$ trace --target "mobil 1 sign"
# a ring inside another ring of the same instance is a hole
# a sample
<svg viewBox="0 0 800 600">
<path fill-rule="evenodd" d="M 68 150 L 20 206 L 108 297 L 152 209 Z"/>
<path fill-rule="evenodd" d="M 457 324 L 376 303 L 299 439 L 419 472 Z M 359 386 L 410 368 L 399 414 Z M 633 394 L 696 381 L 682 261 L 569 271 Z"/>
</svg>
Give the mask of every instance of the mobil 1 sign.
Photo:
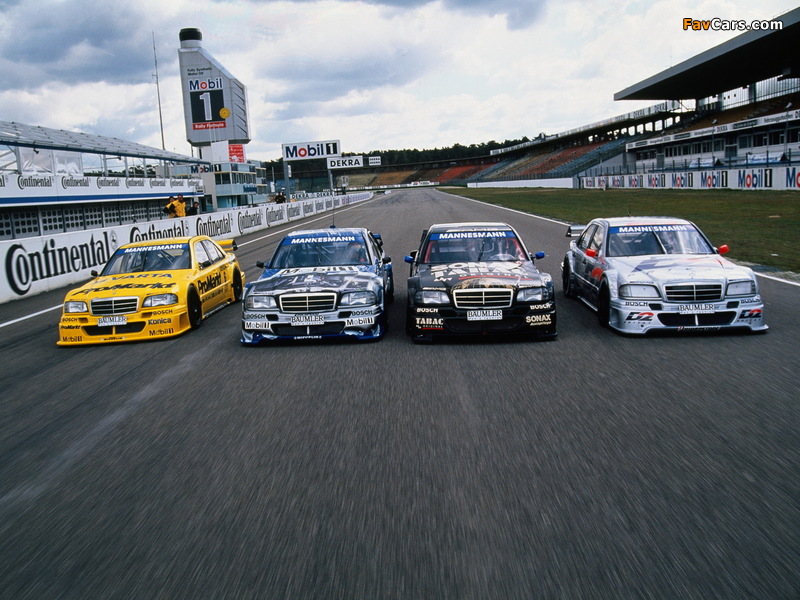
<svg viewBox="0 0 800 600">
<path fill-rule="evenodd" d="M 327 141 L 302 142 L 296 143 L 282 144 L 282 155 L 284 161 L 289 161 L 323 158 L 330 156 L 341 156 L 339 140 L 329 140 Z"/>
<path fill-rule="evenodd" d="M 350 156 L 348 157 L 333 157 L 327 159 L 327 168 L 330 169 L 355 168 L 360 168 L 364 166 L 363 156 Z"/>
</svg>

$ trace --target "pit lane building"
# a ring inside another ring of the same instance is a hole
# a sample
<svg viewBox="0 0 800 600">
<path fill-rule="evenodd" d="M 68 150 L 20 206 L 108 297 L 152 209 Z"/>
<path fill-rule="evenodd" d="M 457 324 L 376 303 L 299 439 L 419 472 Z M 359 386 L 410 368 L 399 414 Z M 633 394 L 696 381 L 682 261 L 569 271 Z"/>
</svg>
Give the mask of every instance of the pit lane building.
<svg viewBox="0 0 800 600">
<path fill-rule="evenodd" d="M 158 220 L 166 217 L 162 210 L 169 197 L 183 194 L 189 201 L 203 198 L 204 191 L 200 173 L 209 169 L 209 162 L 115 138 L 60 130 L 11 122 L 0 122 L 0 240 L 25 238 Z"/>
</svg>

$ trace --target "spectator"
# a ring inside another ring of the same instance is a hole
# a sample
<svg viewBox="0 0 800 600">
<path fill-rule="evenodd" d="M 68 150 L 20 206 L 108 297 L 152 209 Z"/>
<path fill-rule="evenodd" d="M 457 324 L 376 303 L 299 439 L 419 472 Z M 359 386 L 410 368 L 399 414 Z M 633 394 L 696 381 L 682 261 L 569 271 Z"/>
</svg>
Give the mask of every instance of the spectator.
<svg viewBox="0 0 800 600">
<path fill-rule="evenodd" d="M 181 218 L 186 216 L 186 211 L 185 200 L 182 194 L 179 194 L 176 200 L 167 205 L 168 210 L 171 206 L 173 210 L 170 211 L 170 218 Z"/>
<path fill-rule="evenodd" d="M 186 211 L 186 215 L 189 216 L 193 216 L 198 214 L 199 210 L 199 203 L 195 201 L 192 206 L 187 209 Z"/>
<path fill-rule="evenodd" d="M 171 218 L 174 216 L 175 210 L 174 204 L 175 200 L 175 196 L 170 196 L 167 203 L 164 207 L 164 212 Z"/>
</svg>

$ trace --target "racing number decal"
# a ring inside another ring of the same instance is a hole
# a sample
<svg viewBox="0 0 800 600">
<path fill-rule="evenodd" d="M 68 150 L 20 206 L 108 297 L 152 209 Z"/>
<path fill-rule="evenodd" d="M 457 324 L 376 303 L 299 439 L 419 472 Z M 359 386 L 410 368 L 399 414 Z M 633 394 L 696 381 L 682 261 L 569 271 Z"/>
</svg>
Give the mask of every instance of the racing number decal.
<svg viewBox="0 0 800 600">
<path fill-rule="evenodd" d="M 221 123 L 224 127 L 224 121 L 221 113 L 224 109 L 224 105 L 223 90 L 206 90 L 190 92 L 190 101 L 193 129 L 206 129 L 213 123 Z"/>
</svg>

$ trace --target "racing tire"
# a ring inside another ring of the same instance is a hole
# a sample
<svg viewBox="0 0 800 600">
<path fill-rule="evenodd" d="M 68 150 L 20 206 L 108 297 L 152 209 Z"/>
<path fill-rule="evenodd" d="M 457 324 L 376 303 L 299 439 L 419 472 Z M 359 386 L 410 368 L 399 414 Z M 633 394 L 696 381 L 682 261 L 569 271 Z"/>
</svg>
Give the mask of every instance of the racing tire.
<svg viewBox="0 0 800 600">
<path fill-rule="evenodd" d="M 576 298 L 577 294 L 573 280 L 570 268 L 565 258 L 565 263 L 562 272 L 562 284 L 564 296 L 568 298 Z"/>
<path fill-rule="evenodd" d="M 198 329 L 202 323 L 203 318 L 202 305 L 199 296 L 194 288 L 190 288 L 187 297 L 187 307 L 189 322 L 191 329 Z"/>
<path fill-rule="evenodd" d="M 603 283 L 600 288 L 597 303 L 597 317 L 600 325 L 606 328 L 610 328 L 610 296 L 607 283 Z"/>
<path fill-rule="evenodd" d="M 237 270 L 235 270 L 233 276 L 232 284 L 232 288 L 233 302 L 235 303 L 240 301 L 242 297 L 243 291 L 243 287 L 241 273 Z"/>
</svg>

